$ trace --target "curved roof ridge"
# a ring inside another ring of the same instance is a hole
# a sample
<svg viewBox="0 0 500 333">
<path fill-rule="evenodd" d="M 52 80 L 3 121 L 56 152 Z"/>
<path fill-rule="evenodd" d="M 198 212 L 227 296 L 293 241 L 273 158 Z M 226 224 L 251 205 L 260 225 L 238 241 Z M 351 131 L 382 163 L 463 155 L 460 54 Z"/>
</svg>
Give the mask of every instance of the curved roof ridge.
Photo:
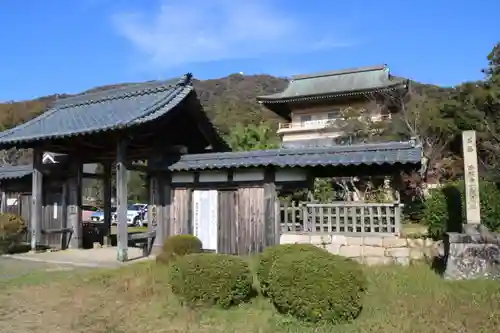
<svg viewBox="0 0 500 333">
<path fill-rule="evenodd" d="M 331 76 L 348 74 L 366 72 L 371 71 L 375 71 L 388 70 L 387 64 L 382 64 L 380 65 L 368 66 L 360 67 L 356 67 L 338 70 L 319 72 L 308 74 L 304 74 L 294 75 L 290 78 L 293 80 L 309 79 L 314 78 L 327 76 Z"/>
<path fill-rule="evenodd" d="M 116 88 L 77 95 L 57 100 L 54 104 L 53 107 L 61 109 L 96 103 L 98 103 L 116 99 L 132 97 L 140 95 L 159 92 L 167 90 L 176 85 L 186 85 L 191 84 L 192 74 L 188 73 L 181 77 L 167 80 L 157 81 L 150 81 L 142 83 L 136 83 Z"/>
</svg>

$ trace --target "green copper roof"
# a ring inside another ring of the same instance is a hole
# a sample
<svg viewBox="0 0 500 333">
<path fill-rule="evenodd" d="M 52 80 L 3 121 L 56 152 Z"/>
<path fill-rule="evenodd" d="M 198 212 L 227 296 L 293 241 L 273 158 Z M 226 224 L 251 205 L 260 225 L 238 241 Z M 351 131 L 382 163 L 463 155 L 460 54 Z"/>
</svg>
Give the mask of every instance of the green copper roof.
<svg viewBox="0 0 500 333">
<path fill-rule="evenodd" d="M 287 88 L 283 92 L 270 95 L 256 97 L 260 103 L 276 103 L 297 102 L 307 100 L 328 98 L 346 96 L 366 93 L 376 91 L 388 90 L 407 85 L 407 80 L 397 79 L 392 78 L 389 73 L 389 69 L 384 65 L 379 66 L 365 67 L 319 73 L 307 75 L 301 75 L 293 76 Z"/>
</svg>

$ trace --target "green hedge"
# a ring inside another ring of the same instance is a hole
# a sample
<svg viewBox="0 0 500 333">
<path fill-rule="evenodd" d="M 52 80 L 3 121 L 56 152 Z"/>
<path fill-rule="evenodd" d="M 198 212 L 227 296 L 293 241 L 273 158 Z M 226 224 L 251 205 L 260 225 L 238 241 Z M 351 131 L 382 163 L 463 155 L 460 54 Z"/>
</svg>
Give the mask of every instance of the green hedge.
<svg viewBox="0 0 500 333">
<path fill-rule="evenodd" d="M 443 238 L 444 234 L 449 231 L 454 232 L 459 232 L 463 223 L 465 223 L 465 188 L 463 180 L 458 182 L 450 183 L 441 188 L 431 190 L 429 197 L 425 200 L 422 218 L 423 223 L 428 226 L 428 232 L 431 237 L 438 239 Z M 479 186 L 481 213 L 481 223 L 493 231 L 500 231 L 500 191 L 495 183 L 486 181 L 480 181 Z"/>
<path fill-rule="evenodd" d="M 3 253 L 11 252 L 13 247 L 17 247 L 22 237 L 26 230 L 26 226 L 25 222 L 22 217 L 15 214 L 6 213 L 4 214 L 0 214 L 0 254 Z"/>
<path fill-rule="evenodd" d="M 170 237 L 165 240 L 162 251 L 156 258 L 157 262 L 165 264 L 168 264 L 172 259 L 176 257 L 194 253 L 202 253 L 202 243 L 200 239 L 193 235 L 187 234 L 183 234 L 181 235 L 175 235 Z"/>
<path fill-rule="evenodd" d="M 313 322 L 323 321 L 337 324 L 351 321 L 359 315 L 362 305 L 363 283 L 364 279 L 359 264 L 349 259 L 331 254 L 327 256 L 318 254 L 311 251 L 305 251 L 297 253 L 284 255 L 277 258 L 272 266 L 269 276 L 269 295 L 276 308 L 281 312 L 290 314 L 300 319 Z"/>
<path fill-rule="evenodd" d="M 198 254 L 192 254 L 180 257 L 171 263 L 169 271 L 170 284 L 173 292 L 185 303 L 192 306 L 201 305 L 214 305 L 225 308 L 238 304 L 248 299 L 254 294 L 252 286 L 253 278 L 248 263 L 240 257 L 230 255 L 206 253 L 200 253 Z"/>
<path fill-rule="evenodd" d="M 303 252 L 311 252 L 315 253 L 319 255 L 331 255 L 328 251 L 313 245 L 309 244 L 285 244 L 281 245 L 278 245 L 266 248 L 259 256 L 259 262 L 257 268 L 257 278 L 259 282 L 261 293 L 266 296 L 269 288 L 269 283 L 268 279 L 271 268 L 275 260 L 280 257 L 287 254 L 293 254 Z"/>
</svg>

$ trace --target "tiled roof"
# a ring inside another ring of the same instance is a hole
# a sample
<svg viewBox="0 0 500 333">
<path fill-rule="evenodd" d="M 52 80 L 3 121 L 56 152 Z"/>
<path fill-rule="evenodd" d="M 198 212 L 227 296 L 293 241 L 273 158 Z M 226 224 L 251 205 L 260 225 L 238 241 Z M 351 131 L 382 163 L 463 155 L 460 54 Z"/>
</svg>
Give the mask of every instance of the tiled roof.
<svg viewBox="0 0 500 333">
<path fill-rule="evenodd" d="M 181 78 L 165 81 L 159 81 L 130 85 L 125 87 L 104 91 L 80 95 L 59 100 L 45 113 L 21 125 L 0 133 L 0 149 L 17 143 L 28 142 L 44 139 L 58 138 L 125 128 L 154 120 L 168 112 L 180 103 L 193 89 L 191 82 L 191 74 L 187 74 Z"/>
<path fill-rule="evenodd" d="M 6 166 L 0 167 L 0 182 L 1 180 L 12 179 L 18 179 L 32 174 L 33 169 L 31 165 L 20 165 L 16 166 Z"/>
<path fill-rule="evenodd" d="M 412 142 L 393 142 L 377 144 L 367 144 L 344 146 L 336 146 L 298 149 L 288 149 L 284 148 L 271 150 L 240 152 L 212 153 L 185 155 L 167 168 L 173 171 L 219 169 L 272 166 L 277 167 L 304 167 L 327 166 L 373 165 L 394 164 L 398 163 L 405 164 L 417 164 L 421 163 L 422 152 L 421 148 Z"/>
<path fill-rule="evenodd" d="M 283 92 L 270 95 L 257 97 L 257 100 L 262 103 L 280 103 L 343 96 L 354 95 L 374 91 L 389 90 L 406 85 L 408 80 L 395 79 L 391 78 L 388 68 L 384 65 L 379 66 L 365 67 L 305 75 L 293 76 L 288 86 Z"/>
</svg>

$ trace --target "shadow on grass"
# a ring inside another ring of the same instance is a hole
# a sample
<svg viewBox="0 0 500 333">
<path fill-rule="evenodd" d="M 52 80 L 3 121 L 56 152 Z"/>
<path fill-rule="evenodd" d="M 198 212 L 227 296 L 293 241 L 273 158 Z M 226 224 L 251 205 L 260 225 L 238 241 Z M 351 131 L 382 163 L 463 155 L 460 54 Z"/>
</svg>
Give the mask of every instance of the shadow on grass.
<svg viewBox="0 0 500 333">
<path fill-rule="evenodd" d="M 444 272 L 445 272 L 449 254 L 449 242 L 448 233 L 452 232 L 455 233 L 459 233 L 463 232 L 463 214 L 462 197 L 459 189 L 454 186 L 447 186 L 442 189 L 446 202 L 447 219 L 444 223 L 444 232 L 442 236 L 443 244 L 443 253 L 434 257 L 431 262 L 431 269 L 440 276 L 443 276 Z"/>
</svg>

